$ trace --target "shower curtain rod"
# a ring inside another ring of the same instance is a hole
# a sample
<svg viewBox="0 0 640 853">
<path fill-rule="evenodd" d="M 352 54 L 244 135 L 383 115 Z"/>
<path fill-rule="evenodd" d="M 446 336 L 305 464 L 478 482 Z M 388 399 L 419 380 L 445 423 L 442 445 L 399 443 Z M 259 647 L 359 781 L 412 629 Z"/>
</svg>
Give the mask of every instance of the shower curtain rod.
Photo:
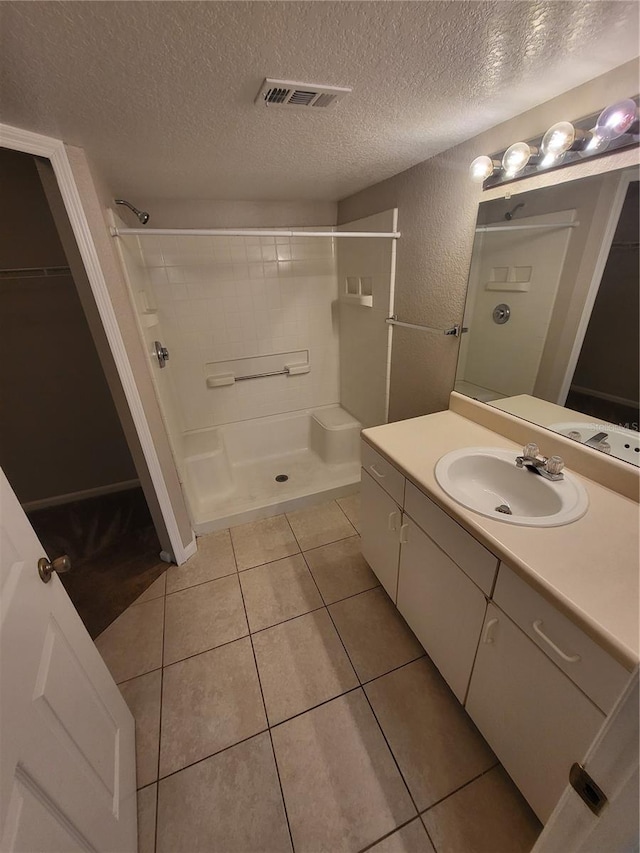
<svg viewBox="0 0 640 853">
<path fill-rule="evenodd" d="M 364 238 L 384 238 L 397 239 L 401 236 L 401 232 L 381 232 L 311 231 L 280 229 L 185 229 L 141 228 L 123 228 L 111 227 L 110 231 L 112 236 L 142 235 L 163 236 L 233 236 L 306 237 L 341 237 Z"/>
<path fill-rule="evenodd" d="M 476 227 L 476 233 L 483 232 L 525 230 L 538 229 L 561 228 L 574 228 L 579 226 L 580 222 L 573 222 L 569 223 L 553 223 L 535 224 L 513 225 L 489 225 Z"/>
</svg>

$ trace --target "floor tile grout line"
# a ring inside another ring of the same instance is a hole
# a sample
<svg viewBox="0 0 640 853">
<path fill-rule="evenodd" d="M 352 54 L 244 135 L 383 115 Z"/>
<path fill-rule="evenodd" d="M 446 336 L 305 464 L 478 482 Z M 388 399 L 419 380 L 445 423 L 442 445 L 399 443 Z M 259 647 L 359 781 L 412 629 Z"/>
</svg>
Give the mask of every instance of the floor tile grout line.
<svg viewBox="0 0 640 853">
<path fill-rule="evenodd" d="M 329 608 L 327 607 L 329 617 L 340 640 L 358 680 L 366 701 L 372 713 L 374 719 L 378 727 L 393 761 L 398 771 L 400 778 L 405 786 L 407 793 L 418 817 L 420 813 L 416 803 L 407 782 L 379 721 L 374 711 L 359 674 L 356 669 L 350 656 Z M 307 563 L 310 573 L 313 575 Z"/>
<path fill-rule="evenodd" d="M 334 540 L 330 542 L 320 545 L 305 549 L 302 553 L 308 553 L 312 551 L 316 551 L 329 546 L 338 542 L 356 538 L 361 539 L 360 535 L 356 530 L 355 534 L 351 534 L 340 539 Z"/>
<path fill-rule="evenodd" d="M 292 721 L 302 716 L 349 694 L 362 689 L 362 685 L 358 684 L 353 687 L 348 689 L 341 693 L 324 700 L 314 705 L 275 723 L 269 724 L 269 728 L 272 730 Z"/>
<path fill-rule="evenodd" d="M 165 593 L 165 597 L 172 596 L 203 585 L 235 576 L 239 575 L 237 569 L 228 574 L 208 579 L 204 581 L 200 581 L 191 585 Z"/>
<path fill-rule="evenodd" d="M 426 808 L 419 812 L 420 818 L 428 812 L 462 790 L 497 768 L 501 766 L 499 761 L 496 761 L 492 766 L 482 771 L 469 780 L 462 784 L 446 795 L 433 803 Z"/>
<path fill-rule="evenodd" d="M 165 583 L 165 594 L 163 597 L 162 638 L 162 646 L 160 676 L 160 702 L 159 717 L 158 740 L 158 756 L 156 786 L 156 802 L 154 842 L 153 849 L 155 853 L 157 847 L 158 833 L 159 809 L 160 771 L 161 745 L 162 723 L 163 695 L 164 665 L 165 630 L 166 626 L 166 581 Z"/>
<path fill-rule="evenodd" d="M 339 501 L 341 499 L 335 498 L 335 502 L 348 521 L 356 532 L 357 535 L 360 535 L 352 520 L 349 517 L 346 512 L 340 504 Z M 360 494 L 359 490 L 358 492 L 353 494 Z"/>
<path fill-rule="evenodd" d="M 383 841 L 387 839 L 391 836 L 405 828 L 410 824 L 417 820 L 424 826 L 424 825 L 419 814 L 412 817 L 387 833 L 359 850 L 358 853 L 366 853 Z M 425 832 L 431 841 L 430 837 L 425 826 Z"/>
<path fill-rule="evenodd" d="M 166 774 L 158 779 L 158 784 L 186 770 L 224 753 L 261 735 L 268 733 L 268 727 L 266 727 L 242 739 L 197 759 Z"/>
<path fill-rule="evenodd" d="M 247 633 L 233 639 L 226 641 L 215 646 L 210 647 L 186 656 L 177 660 L 168 663 L 163 665 L 163 669 L 167 669 L 185 661 L 206 653 L 222 648 L 246 638 L 249 637 L 249 632 L 247 628 Z"/>
<path fill-rule="evenodd" d="M 262 700 L 265 719 L 271 747 L 274 764 L 276 771 L 281 798 L 283 808 L 292 851 L 295 851 L 286 802 L 272 736 L 267 708 L 257 659 L 251 631 L 249 621 L 242 585 L 239 580 L 241 597 L 245 614 L 256 674 Z M 237 562 L 232 537 L 230 536 L 233 555 L 237 567 Z"/>
<path fill-rule="evenodd" d="M 389 752 L 407 792 L 411 802 L 416 812 L 417 817 L 420 813 L 411 791 L 397 760 L 395 755 L 388 741 L 385 733 L 374 711 L 364 686 L 367 682 L 363 683 L 353 664 L 340 634 L 337 626 L 334 621 L 330 610 L 327 608 L 334 628 L 338 634 L 348 657 L 359 681 L 362 692 L 386 745 Z"/>
</svg>

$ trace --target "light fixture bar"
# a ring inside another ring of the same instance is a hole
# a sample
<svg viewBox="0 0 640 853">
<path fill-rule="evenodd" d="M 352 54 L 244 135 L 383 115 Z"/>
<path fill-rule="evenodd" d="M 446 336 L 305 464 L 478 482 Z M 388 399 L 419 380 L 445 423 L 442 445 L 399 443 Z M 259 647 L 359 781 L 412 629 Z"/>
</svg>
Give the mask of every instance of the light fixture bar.
<svg viewBox="0 0 640 853">
<path fill-rule="evenodd" d="M 487 189 L 537 174 L 557 169 L 591 158 L 640 144 L 640 123 L 638 119 L 638 105 L 640 98 L 636 96 L 618 101 L 598 112 L 572 122 L 561 120 L 552 125 L 545 133 L 533 139 L 515 142 L 506 149 L 488 156 L 481 154 L 474 159 L 470 166 L 470 177 Z"/>
</svg>

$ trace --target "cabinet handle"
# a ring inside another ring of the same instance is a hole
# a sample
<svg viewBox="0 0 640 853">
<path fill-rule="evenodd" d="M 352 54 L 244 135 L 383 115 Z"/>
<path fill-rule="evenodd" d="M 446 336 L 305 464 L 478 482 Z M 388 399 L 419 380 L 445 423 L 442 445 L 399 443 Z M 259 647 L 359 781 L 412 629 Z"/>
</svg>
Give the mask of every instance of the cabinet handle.
<svg viewBox="0 0 640 853">
<path fill-rule="evenodd" d="M 376 469 L 375 465 L 370 465 L 369 468 L 378 478 L 382 479 L 386 476 L 384 474 L 380 472 Z"/>
<path fill-rule="evenodd" d="M 408 523 L 405 523 L 401 525 L 400 530 L 400 544 L 408 544 L 408 540 L 404 535 L 409 526 Z"/>
<path fill-rule="evenodd" d="M 491 618 L 486 624 L 483 636 L 483 643 L 488 644 L 493 644 L 495 639 L 491 635 L 493 627 L 499 622 L 499 618 Z"/>
<path fill-rule="evenodd" d="M 389 514 L 388 521 L 388 530 L 392 532 L 396 532 L 398 528 L 396 522 L 398 516 L 398 512 L 393 511 Z"/>
<path fill-rule="evenodd" d="M 581 660 L 581 656 L 578 654 L 572 655 L 568 655 L 564 652 L 541 630 L 541 626 L 544 624 L 542 620 L 535 620 L 532 624 L 533 630 L 552 648 L 555 653 L 565 661 L 569 663 L 575 663 Z"/>
</svg>

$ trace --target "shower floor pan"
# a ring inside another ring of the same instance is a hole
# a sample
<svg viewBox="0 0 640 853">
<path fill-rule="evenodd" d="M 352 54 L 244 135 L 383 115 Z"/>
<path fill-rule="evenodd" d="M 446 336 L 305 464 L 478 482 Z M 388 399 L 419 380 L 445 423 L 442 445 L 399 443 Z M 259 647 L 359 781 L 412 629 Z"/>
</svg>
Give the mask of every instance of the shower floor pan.
<svg viewBox="0 0 640 853">
<path fill-rule="evenodd" d="M 276 515 L 352 493 L 360 482 L 359 440 L 360 424 L 338 405 L 309 411 L 298 412 L 226 425 L 185 435 L 185 482 L 187 499 L 195 532 L 199 535 L 243 523 Z"/>
</svg>

